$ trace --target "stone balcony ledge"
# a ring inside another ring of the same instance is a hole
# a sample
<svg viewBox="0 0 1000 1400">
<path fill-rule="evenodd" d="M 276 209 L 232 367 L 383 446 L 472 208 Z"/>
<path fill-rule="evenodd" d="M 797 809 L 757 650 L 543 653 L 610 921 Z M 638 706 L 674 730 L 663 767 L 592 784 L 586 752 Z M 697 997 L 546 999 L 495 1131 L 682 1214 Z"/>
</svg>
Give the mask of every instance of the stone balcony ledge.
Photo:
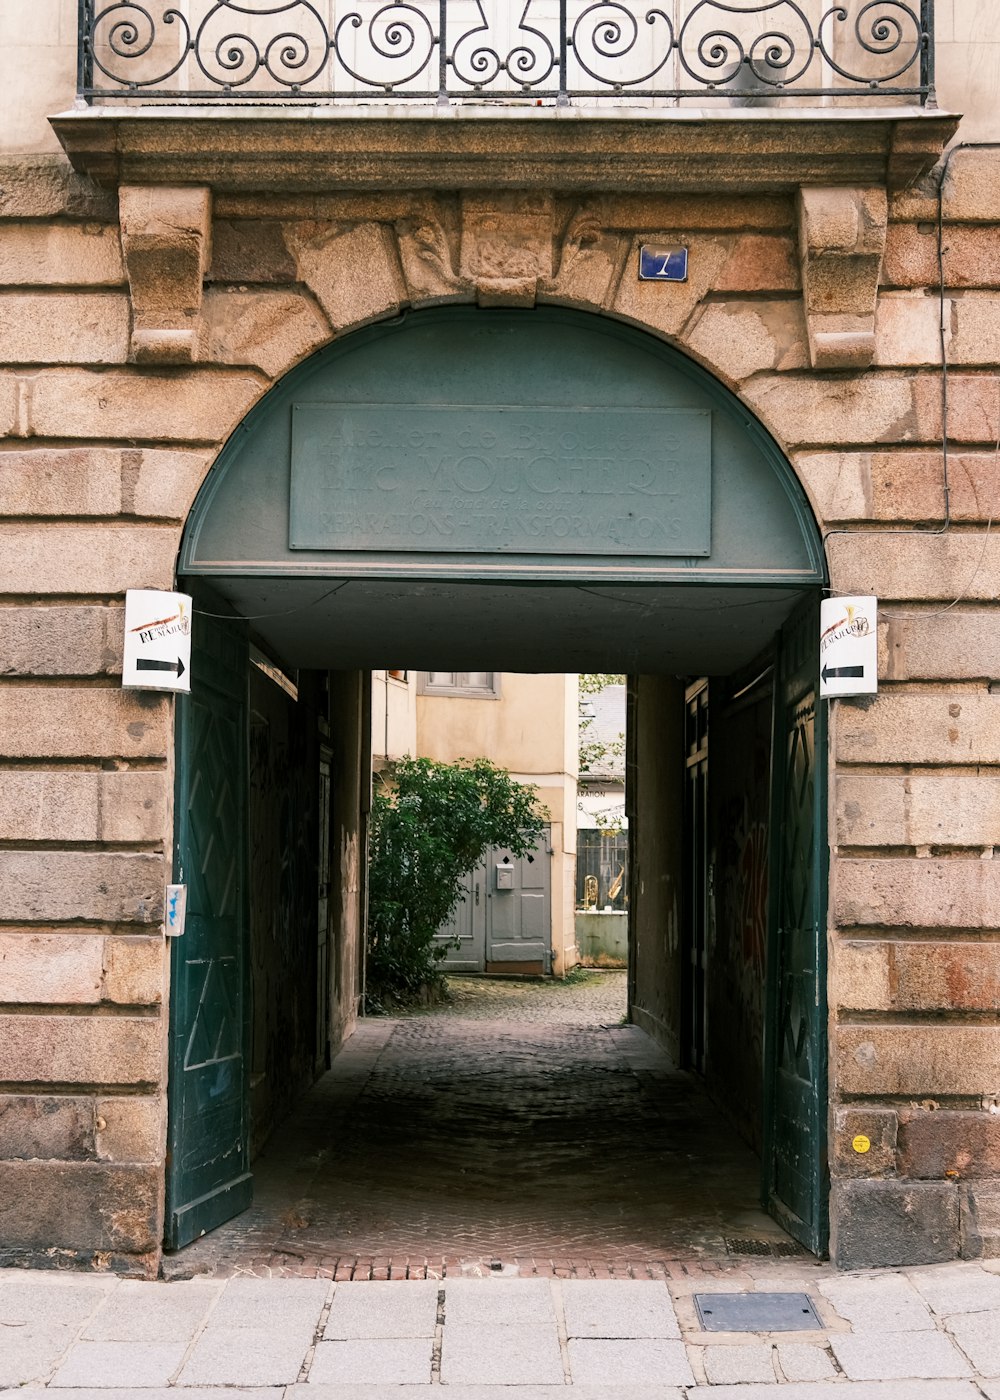
<svg viewBox="0 0 1000 1400">
<path fill-rule="evenodd" d="M 959 116 L 918 106 L 640 108 L 633 106 L 442 105 L 405 103 L 346 106 L 122 105 L 80 107 L 49 118 L 74 167 L 106 188 L 124 184 L 201 184 L 221 193 L 276 193 L 426 189 L 515 188 L 578 192 L 790 192 L 809 185 L 883 186 L 893 192 L 909 187 L 934 167 L 958 126 Z"/>
</svg>

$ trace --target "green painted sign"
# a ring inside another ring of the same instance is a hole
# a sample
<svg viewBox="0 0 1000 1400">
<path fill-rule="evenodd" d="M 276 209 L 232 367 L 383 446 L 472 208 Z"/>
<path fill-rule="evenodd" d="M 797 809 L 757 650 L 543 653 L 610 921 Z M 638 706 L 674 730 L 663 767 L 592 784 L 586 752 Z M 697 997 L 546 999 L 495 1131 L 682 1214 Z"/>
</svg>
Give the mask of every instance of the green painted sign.
<svg viewBox="0 0 1000 1400">
<path fill-rule="evenodd" d="M 699 411 L 483 406 L 439 406 L 301 403 L 292 407 L 289 544 L 292 549 L 343 551 L 432 551 L 436 553 L 549 553 L 573 555 L 707 556 L 711 550 L 711 412 Z"/>
</svg>

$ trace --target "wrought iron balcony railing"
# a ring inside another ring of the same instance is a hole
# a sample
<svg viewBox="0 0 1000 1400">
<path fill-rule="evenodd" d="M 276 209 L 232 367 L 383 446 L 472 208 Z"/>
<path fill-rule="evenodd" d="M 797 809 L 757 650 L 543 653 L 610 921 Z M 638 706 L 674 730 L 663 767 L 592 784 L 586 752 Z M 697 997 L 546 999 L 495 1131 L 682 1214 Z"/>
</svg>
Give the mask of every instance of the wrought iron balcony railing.
<svg viewBox="0 0 1000 1400">
<path fill-rule="evenodd" d="M 933 0 L 635 0 L 79 0 L 79 93 L 87 102 L 125 100 L 162 103 L 353 104 L 360 102 L 493 102 L 539 106 L 605 102 L 638 107 L 669 107 L 694 99 L 704 106 L 780 106 L 933 102 Z"/>
</svg>

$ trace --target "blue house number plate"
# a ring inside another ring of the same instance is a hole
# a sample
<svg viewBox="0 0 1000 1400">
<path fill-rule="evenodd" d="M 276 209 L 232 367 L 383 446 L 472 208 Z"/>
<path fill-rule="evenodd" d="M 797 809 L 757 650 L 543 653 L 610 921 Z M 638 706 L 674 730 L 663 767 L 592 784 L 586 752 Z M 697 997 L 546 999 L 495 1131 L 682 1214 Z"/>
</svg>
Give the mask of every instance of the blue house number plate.
<svg viewBox="0 0 1000 1400">
<path fill-rule="evenodd" d="M 688 249 L 680 245 L 642 244 L 640 248 L 639 267 L 639 280 L 646 280 L 674 282 L 683 282 L 687 280 L 688 266 Z"/>
</svg>

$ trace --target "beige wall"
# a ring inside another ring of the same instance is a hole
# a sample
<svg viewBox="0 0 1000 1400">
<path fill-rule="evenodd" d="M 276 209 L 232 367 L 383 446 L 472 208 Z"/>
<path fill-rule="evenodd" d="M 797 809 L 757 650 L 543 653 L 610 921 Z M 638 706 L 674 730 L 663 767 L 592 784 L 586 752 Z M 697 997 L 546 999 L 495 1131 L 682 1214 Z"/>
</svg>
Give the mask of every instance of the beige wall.
<svg viewBox="0 0 1000 1400">
<path fill-rule="evenodd" d="M 537 786 L 540 801 L 548 811 L 552 846 L 552 929 L 553 971 L 560 976 L 579 962 L 575 936 L 576 781 L 578 773 L 578 678 L 574 675 L 536 675 L 505 672 L 501 674 L 499 699 L 485 699 L 418 694 L 416 702 L 417 751 L 423 756 L 446 762 L 482 756 L 511 771 L 513 778 Z"/>
<path fill-rule="evenodd" d="M 371 743 L 373 767 L 377 770 L 402 757 L 416 753 L 416 681 L 414 672 L 405 672 L 405 678 L 392 676 L 385 670 L 372 671 L 372 728 Z"/>
</svg>

